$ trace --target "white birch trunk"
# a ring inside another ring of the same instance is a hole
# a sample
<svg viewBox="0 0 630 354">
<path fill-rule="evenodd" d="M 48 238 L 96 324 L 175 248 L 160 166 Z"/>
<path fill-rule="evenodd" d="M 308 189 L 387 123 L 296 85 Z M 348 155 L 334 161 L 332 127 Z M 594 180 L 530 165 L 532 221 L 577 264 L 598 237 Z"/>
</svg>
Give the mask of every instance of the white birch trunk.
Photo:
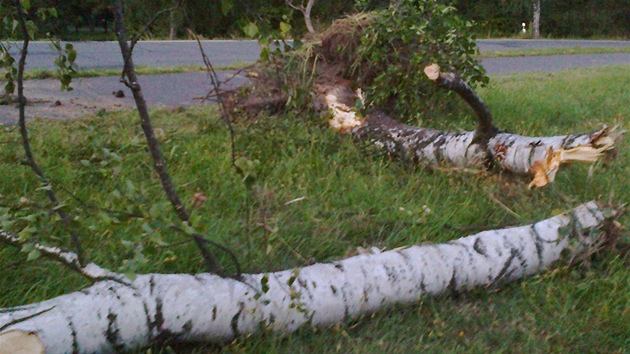
<svg viewBox="0 0 630 354">
<path fill-rule="evenodd" d="M 533 12 L 532 33 L 532 38 L 535 39 L 539 39 L 540 37 L 540 25 L 541 5 L 540 0 L 533 0 Z"/>
<path fill-rule="evenodd" d="M 440 294 L 448 290 L 458 292 L 478 286 L 492 286 L 546 270 L 560 258 L 562 252 L 571 245 L 588 243 L 603 232 L 598 229 L 605 220 L 603 212 L 593 201 L 564 214 L 526 226 L 483 232 L 444 244 L 417 246 L 368 255 L 361 255 L 336 262 L 271 273 L 246 275 L 240 280 L 222 278 L 216 275 L 156 274 L 140 275 L 130 284 L 112 280 L 101 281 L 86 289 L 36 304 L 0 310 L 0 349 L 27 339 L 41 341 L 47 353 L 111 353 L 140 348 L 156 342 L 177 341 L 225 343 L 238 336 L 265 328 L 286 334 L 303 325 L 326 326 L 375 311 L 390 304 L 415 302 L 423 296 Z M 11 235 L 0 232 L 5 239 Z"/>
</svg>

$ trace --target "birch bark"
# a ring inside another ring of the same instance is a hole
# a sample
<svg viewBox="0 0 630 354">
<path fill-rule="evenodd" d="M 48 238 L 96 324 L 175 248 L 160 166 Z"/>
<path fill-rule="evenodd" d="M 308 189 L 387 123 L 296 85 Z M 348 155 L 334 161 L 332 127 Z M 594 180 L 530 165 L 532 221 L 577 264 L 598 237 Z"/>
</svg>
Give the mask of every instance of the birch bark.
<svg viewBox="0 0 630 354">
<path fill-rule="evenodd" d="M 284 333 L 293 331 L 303 325 L 325 326 L 369 313 L 394 303 L 412 303 L 424 296 L 436 295 L 448 291 L 460 292 L 477 286 L 493 286 L 546 270 L 561 257 L 563 251 L 576 245 L 587 245 L 604 233 L 601 228 L 609 212 L 590 202 L 561 215 L 526 226 L 487 231 L 443 244 L 417 246 L 368 255 L 361 255 L 335 262 L 270 273 L 245 275 L 239 280 L 223 278 L 213 274 L 154 274 L 140 275 L 132 282 L 103 280 L 86 289 L 39 303 L 0 310 L 0 348 L 17 343 L 24 339 L 39 341 L 47 353 L 115 353 L 140 348 L 156 342 L 181 341 L 222 343 L 244 334 L 266 329 Z M 7 241 L 12 235 L 1 231 L 0 239 Z"/>
</svg>

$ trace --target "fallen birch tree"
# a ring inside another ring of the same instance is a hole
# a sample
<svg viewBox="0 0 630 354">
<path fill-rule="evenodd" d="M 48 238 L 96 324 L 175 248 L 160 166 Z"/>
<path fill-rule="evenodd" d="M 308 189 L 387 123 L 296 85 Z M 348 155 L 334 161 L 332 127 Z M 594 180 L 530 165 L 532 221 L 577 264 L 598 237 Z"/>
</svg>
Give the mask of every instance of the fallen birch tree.
<svg viewBox="0 0 630 354">
<path fill-rule="evenodd" d="M 56 248 L 35 245 L 42 254 L 67 266 L 95 281 L 94 285 L 79 291 L 38 303 L 0 310 L 0 353 L 95 353 L 117 353 L 145 347 L 154 343 L 193 342 L 225 343 L 239 336 L 262 330 L 271 330 L 281 333 L 292 332 L 302 326 L 326 326 L 368 314 L 395 303 L 410 304 L 425 296 L 435 296 L 448 291 L 461 292 L 479 286 L 493 287 L 546 270 L 566 254 L 569 261 L 605 240 L 607 230 L 616 225 L 614 210 L 589 202 L 563 214 L 525 226 L 486 231 L 443 244 L 428 244 L 356 256 L 338 261 L 271 273 L 245 274 L 239 279 L 226 278 L 213 274 L 153 274 L 139 275 L 133 280 L 90 263 L 83 267 L 77 261 L 76 255 Z M 0 230 L 0 240 L 18 247 L 24 242 L 14 235 Z"/>
<path fill-rule="evenodd" d="M 616 141 L 622 132 L 606 127 L 594 132 L 550 137 L 529 137 L 501 132 L 494 126 L 490 112 L 481 99 L 459 76 L 453 73 L 442 73 L 437 63 L 425 67 L 426 77 L 440 86 L 454 91 L 465 100 L 477 115 L 478 125 L 476 131 L 464 132 L 448 132 L 425 128 L 415 127 L 401 123 L 380 112 L 373 110 L 362 116 L 354 107 L 354 102 L 362 98 L 360 91 L 355 94 L 350 88 L 348 82 L 336 80 L 334 85 L 322 85 L 318 88 L 332 113 L 332 117 L 329 122 L 330 126 L 342 132 L 350 133 L 362 139 L 367 139 L 392 155 L 429 165 L 451 166 L 460 168 L 479 167 L 495 167 L 515 173 L 532 177 L 529 187 L 542 187 L 553 181 L 561 164 L 574 161 L 595 162 L 607 152 L 614 149 Z"/>
</svg>

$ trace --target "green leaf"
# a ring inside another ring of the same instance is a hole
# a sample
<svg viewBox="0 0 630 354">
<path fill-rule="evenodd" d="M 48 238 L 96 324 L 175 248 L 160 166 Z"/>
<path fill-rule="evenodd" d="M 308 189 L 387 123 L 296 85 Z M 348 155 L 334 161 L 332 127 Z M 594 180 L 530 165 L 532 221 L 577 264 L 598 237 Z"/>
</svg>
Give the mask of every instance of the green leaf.
<svg viewBox="0 0 630 354">
<path fill-rule="evenodd" d="M 38 249 L 34 249 L 29 252 L 27 257 L 27 261 L 32 261 L 37 259 L 41 256 L 41 252 Z"/>
<path fill-rule="evenodd" d="M 145 222 L 145 223 L 142 224 L 141 227 L 146 233 L 150 235 L 153 234 L 154 231 L 149 224 Z"/>
<path fill-rule="evenodd" d="M 69 43 L 68 42 L 65 46 L 65 50 L 67 54 L 68 58 L 69 59 L 67 59 L 70 64 L 73 64 L 75 60 L 77 55 L 76 50 L 74 50 L 73 45 Z"/>
<path fill-rule="evenodd" d="M 30 243 L 27 243 L 23 244 L 20 250 L 20 252 L 24 253 L 28 253 L 35 249 L 35 248 L 34 244 Z"/>
<path fill-rule="evenodd" d="M 243 26 L 243 30 L 246 36 L 250 38 L 254 38 L 255 37 L 259 34 L 259 30 L 257 25 L 255 23 L 251 22 L 244 27 Z"/>
<path fill-rule="evenodd" d="M 291 25 L 283 21 L 281 21 L 279 25 L 279 26 L 281 33 L 286 35 L 291 29 Z"/>
<path fill-rule="evenodd" d="M 232 8 L 233 8 L 234 4 L 233 0 L 222 0 L 221 5 L 221 9 L 224 16 L 228 16 L 227 15 Z"/>
<path fill-rule="evenodd" d="M 30 10 L 31 6 L 30 0 L 20 0 L 21 7 L 25 10 L 28 11 Z"/>
<path fill-rule="evenodd" d="M 15 90 L 15 84 L 13 80 L 9 80 L 5 85 L 4 89 L 5 93 L 9 94 L 13 94 Z"/>
</svg>

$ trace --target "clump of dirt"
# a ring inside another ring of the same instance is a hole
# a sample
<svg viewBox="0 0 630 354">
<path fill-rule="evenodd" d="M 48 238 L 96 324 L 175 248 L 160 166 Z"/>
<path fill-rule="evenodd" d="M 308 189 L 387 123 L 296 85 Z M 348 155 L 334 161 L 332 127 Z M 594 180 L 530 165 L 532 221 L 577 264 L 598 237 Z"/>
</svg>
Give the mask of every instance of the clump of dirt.
<svg viewBox="0 0 630 354">
<path fill-rule="evenodd" d="M 303 102 L 291 102 L 293 106 L 302 105 L 302 109 L 309 109 L 316 112 L 327 111 L 327 106 L 324 100 L 325 92 L 335 86 L 356 86 L 369 84 L 375 75 L 375 69 L 357 53 L 361 43 L 365 28 L 371 24 L 375 15 L 371 13 L 361 13 L 337 20 L 325 31 L 308 39 L 301 48 L 282 55 L 272 55 L 267 62 L 259 63 L 249 74 L 251 81 L 246 87 L 223 91 L 219 94 L 229 110 L 238 113 L 242 113 L 251 118 L 257 116 L 261 111 L 276 113 L 285 109 L 288 100 L 303 95 Z"/>
<path fill-rule="evenodd" d="M 320 34 L 319 39 L 320 44 L 313 49 L 325 62 L 329 67 L 333 67 L 337 70 L 337 74 L 341 77 L 359 82 L 370 82 L 369 77 L 360 77 L 367 74 L 373 77 L 373 71 L 368 62 L 359 57 L 358 50 L 366 29 L 374 20 L 374 15 L 370 13 L 361 13 L 355 15 L 340 19 L 334 21 L 332 25 L 326 30 Z"/>
</svg>

